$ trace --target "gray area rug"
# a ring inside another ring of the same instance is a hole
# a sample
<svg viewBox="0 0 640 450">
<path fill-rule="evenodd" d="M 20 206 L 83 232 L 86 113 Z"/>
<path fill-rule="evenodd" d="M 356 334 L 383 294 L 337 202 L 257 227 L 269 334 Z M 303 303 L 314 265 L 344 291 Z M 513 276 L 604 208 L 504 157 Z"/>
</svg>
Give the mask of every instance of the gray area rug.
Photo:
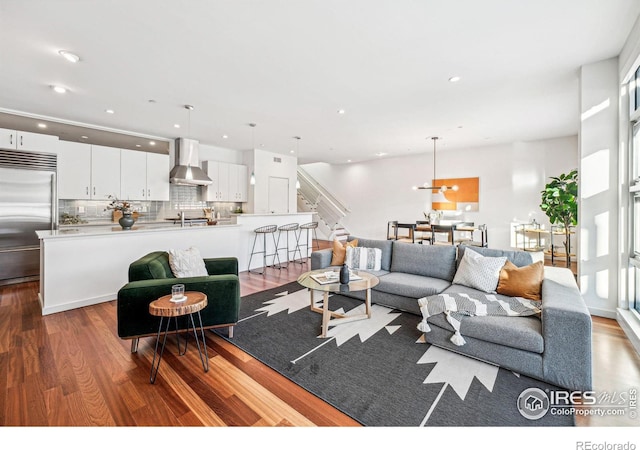
<svg viewBox="0 0 640 450">
<path fill-rule="evenodd" d="M 517 407 L 518 398 L 524 390 L 536 388 L 547 391 L 560 388 L 425 343 L 416 327 L 420 317 L 373 304 L 373 318 L 332 326 L 326 338 L 320 338 L 321 315 L 310 310 L 310 292 L 294 282 L 278 288 L 243 297 L 241 303 L 241 320 L 235 328 L 234 337 L 230 342 L 299 385 L 366 426 L 574 426 L 574 417 L 547 414 L 535 420 L 524 417 Z M 364 309 L 362 302 L 334 294 L 330 299 L 330 309 L 356 312 Z M 315 301 L 321 302 L 321 294 L 316 292 Z"/>
</svg>

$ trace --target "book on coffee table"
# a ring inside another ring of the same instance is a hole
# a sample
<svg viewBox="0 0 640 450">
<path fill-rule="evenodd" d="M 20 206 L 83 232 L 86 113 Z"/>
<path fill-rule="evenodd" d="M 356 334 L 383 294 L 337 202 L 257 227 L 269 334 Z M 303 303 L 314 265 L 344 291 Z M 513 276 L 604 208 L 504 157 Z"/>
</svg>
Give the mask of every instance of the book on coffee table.
<svg viewBox="0 0 640 450">
<path fill-rule="evenodd" d="M 339 276 L 334 276 L 328 277 L 324 274 L 318 274 L 314 275 L 311 275 L 311 278 L 318 283 L 322 285 L 327 284 L 336 283 L 340 283 Z M 350 282 L 360 280 L 363 278 L 352 273 L 350 276 Z"/>
</svg>

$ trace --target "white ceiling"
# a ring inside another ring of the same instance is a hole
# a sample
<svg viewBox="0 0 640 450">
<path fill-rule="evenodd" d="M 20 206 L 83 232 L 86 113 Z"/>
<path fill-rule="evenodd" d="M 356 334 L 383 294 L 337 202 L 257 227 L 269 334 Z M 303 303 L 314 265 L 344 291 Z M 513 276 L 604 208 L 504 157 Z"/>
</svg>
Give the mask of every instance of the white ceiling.
<svg viewBox="0 0 640 450">
<path fill-rule="evenodd" d="M 286 0 L 0 0 L 0 109 L 159 138 L 191 137 L 205 144 L 240 150 L 258 147 L 287 154 L 299 144 L 300 162 L 323 161 L 338 163 L 376 158 L 379 151 L 394 156 L 427 151 L 433 147 L 427 136 L 442 136 L 438 149 L 446 150 L 573 135 L 578 132 L 578 67 L 618 55 L 640 11 L 639 0 L 310 0 L 300 1 Z M 62 48 L 78 54 L 82 61 L 72 65 L 57 54 Z M 70 89 L 62 96 L 49 89 L 54 83 Z M 194 105 L 189 128 L 185 104 Z M 458 84 L 447 81 L 453 75 L 462 77 Z"/>
</svg>

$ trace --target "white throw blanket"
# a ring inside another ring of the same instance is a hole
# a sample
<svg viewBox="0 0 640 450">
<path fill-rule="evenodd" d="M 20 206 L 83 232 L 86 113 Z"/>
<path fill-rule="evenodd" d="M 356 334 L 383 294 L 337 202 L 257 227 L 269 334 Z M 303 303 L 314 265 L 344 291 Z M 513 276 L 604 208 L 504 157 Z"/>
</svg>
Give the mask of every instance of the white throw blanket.
<svg viewBox="0 0 640 450">
<path fill-rule="evenodd" d="M 432 331 L 426 320 L 430 317 L 439 314 L 445 314 L 447 320 L 455 331 L 450 340 L 456 345 L 463 346 L 466 342 L 460 333 L 460 322 L 463 316 L 528 316 L 541 314 L 541 302 L 518 297 L 504 297 L 500 300 L 494 294 L 476 293 L 471 294 L 459 293 L 450 294 L 441 294 L 420 298 L 418 302 L 423 318 L 417 327 L 420 331 L 427 332 Z"/>
</svg>

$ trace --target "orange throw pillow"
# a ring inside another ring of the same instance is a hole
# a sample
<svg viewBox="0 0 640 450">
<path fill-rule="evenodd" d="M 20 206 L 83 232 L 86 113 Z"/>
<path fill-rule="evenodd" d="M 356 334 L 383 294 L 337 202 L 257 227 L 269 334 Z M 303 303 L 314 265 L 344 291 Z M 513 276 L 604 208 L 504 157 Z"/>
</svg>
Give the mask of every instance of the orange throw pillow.
<svg viewBox="0 0 640 450">
<path fill-rule="evenodd" d="M 331 265 L 336 266 L 343 265 L 345 260 L 347 246 L 353 247 L 357 247 L 358 241 L 357 239 L 351 240 L 353 241 L 343 243 L 337 239 L 334 239 L 333 243 L 332 252 L 332 256 Z"/>
<path fill-rule="evenodd" d="M 514 297 L 520 297 L 540 301 L 541 299 L 541 289 L 544 273 L 544 263 L 540 261 L 534 263 L 523 267 L 517 267 L 508 260 L 500 272 L 499 280 L 496 291 L 497 293 Z"/>
</svg>

